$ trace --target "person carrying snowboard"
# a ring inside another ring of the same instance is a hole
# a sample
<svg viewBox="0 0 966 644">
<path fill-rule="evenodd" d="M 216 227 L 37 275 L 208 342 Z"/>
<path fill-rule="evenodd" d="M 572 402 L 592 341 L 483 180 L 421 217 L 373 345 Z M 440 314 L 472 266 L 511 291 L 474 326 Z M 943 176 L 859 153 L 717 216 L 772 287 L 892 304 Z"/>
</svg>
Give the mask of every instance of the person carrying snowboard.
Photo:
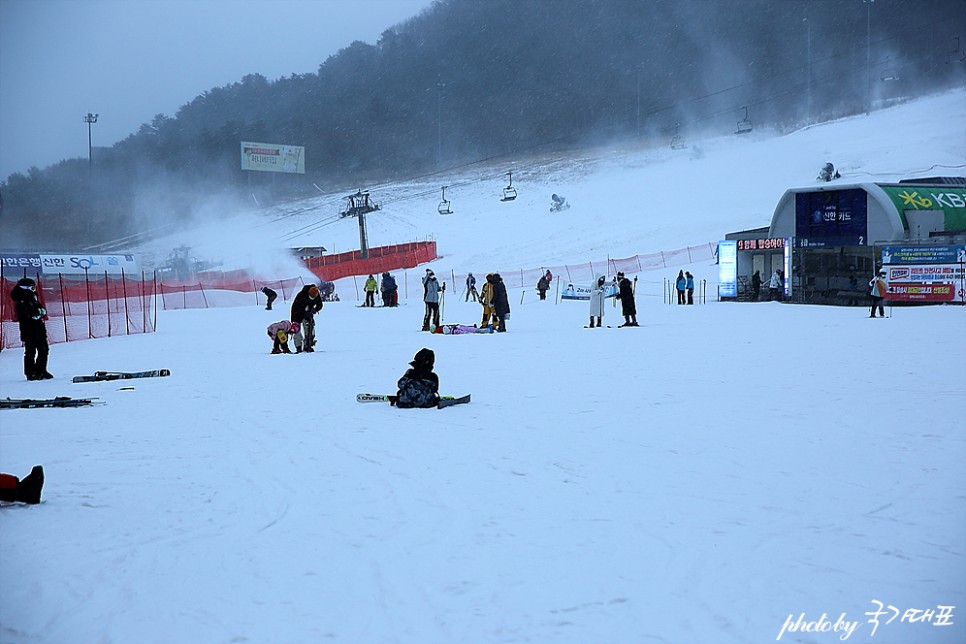
<svg viewBox="0 0 966 644">
<path fill-rule="evenodd" d="M 294 299 L 291 308 L 291 322 L 297 325 L 294 338 L 296 353 L 305 352 L 313 352 L 316 343 L 314 315 L 323 308 L 323 304 L 318 287 L 313 284 L 304 286 Z"/>
<path fill-rule="evenodd" d="M 597 327 L 603 327 L 602 320 L 604 313 L 604 305 L 607 287 L 605 275 L 600 275 L 592 288 L 589 304 L 590 310 L 590 321 L 589 328 L 595 328 L 595 317 Z"/>
<path fill-rule="evenodd" d="M 395 405 L 401 408 L 428 408 L 437 407 L 440 399 L 438 375 L 433 371 L 435 360 L 435 354 L 431 349 L 423 348 L 417 352 L 410 364 L 411 368 L 399 379 L 397 384 L 398 388 Z"/>
<path fill-rule="evenodd" d="M 54 378 L 47 370 L 49 347 L 44 319 L 48 313 L 41 304 L 36 291 L 36 283 L 33 279 L 25 277 L 18 281 L 11 291 L 10 296 L 14 303 L 14 315 L 19 324 L 20 337 L 24 347 L 24 374 L 28 381 L 51 379 Z"/>
<path fill-rule="evenodd" d="M 633 284 L 630 279 L 626 278 L 623 272 L 617 272 L 619 295 L 621 301 L 622 313 L 625 319 L 625 323 L 619 326 L 639 326 L 636 319 L 636 308 Z"/>
</svg>

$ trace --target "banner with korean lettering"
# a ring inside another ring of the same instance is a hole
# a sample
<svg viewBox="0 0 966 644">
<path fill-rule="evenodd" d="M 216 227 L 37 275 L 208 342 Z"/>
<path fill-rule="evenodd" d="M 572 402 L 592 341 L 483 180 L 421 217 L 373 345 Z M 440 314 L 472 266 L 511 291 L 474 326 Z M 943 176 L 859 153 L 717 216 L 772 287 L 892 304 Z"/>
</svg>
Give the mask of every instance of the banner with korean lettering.
<svg viewBox="0 0 966 644">
<path fill-rule="evenodd" d="M 124 274 L 133 275 L 140 272 L 139 261 L 135 255 L 85 255 L 20 253 L 22 254 L 0 254 L 4 274 L 9 277 L 25 271 L 28 275 L 45 274 L 103 275 L 105 273 L 116 275 Z"/>
<path fill-rule="evenodd" d="M 241 170 L 305 174 L 305 150 L 303 146 L 248 142 L 241 142 Z"/>
<path fill-rule="evenodd" d="M 888 288 L 886 299 L 897 301 L 958 302 L 966 301 L 966 277 L 963 263 L 955 264 L 893 265 L 884 266 Z"/>
<path fill-rule="evenodd" d="M 886 246 L 882 248 L 881 255 L 882 264 L 887 265 L 920 264 L 941 264 L 966 263 L 966 245 L 923 245 L 921 246 Z"/>
<path fill-rule="evenodd" d="M 796 224 L 796 236 L 799 247 L 854 246 L 862 246 L 867 244 L 867 218 L 868 204 L 867 193 L 862 189 L 845 189 L 797 193 L 796 198 L 795 218 Z"/>
</svg>

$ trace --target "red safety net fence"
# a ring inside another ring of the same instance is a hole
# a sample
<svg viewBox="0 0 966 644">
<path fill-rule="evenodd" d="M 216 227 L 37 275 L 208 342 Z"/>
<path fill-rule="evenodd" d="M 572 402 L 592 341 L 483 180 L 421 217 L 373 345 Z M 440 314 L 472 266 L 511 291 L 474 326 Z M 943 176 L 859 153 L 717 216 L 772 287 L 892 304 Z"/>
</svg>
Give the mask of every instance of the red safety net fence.
<svg viewBox="0 0 966 644">
<path fill-rule="evenodd" d="M 36 281 L 40 298 L 47 311 L 46 327 L 49 343 L 57 343 L 151 332 L 156 329 L 157 309 L 170 310 L 265 304 L 266 296 L 260 291 L 264 286 L 273 289 L 282 301 L 290 300 L 303 283 L 302 277 L 278 280 L 253 279 L 246 271 L 200 273 L 185 281 L 163 280 L 153 276 L 140 275 L 136 278 L 124 275 L 29 275 Z M 14 304 L 9 294 L 19 279 L 28 275 L 20 271 L 0 276 L 2 291 L 0 298 L 0 348 L 11 348 L 21 346 L 19 326 L 14 317 Z"/>
<path fill-rule="evenodd" d="M 155 328 L 156 284 L 151 280 L 146 280 L 141 276 L 134 278 L 123 275 L 105 275 L 100 277 L 67 275 L 34 275 L 40 300 L 47 311 L 46 328 L 49 343 L 55 343 L 153 332 Z M 14 317 L 14 304 L 9 295 L 22 275 L 3 275 L 0 279 L 3 294 L 0 298 L 0 349 L 21 346 L 19 326 Z"/>
<path fill-rule="evenodd" d="M 311 272 L 323 280 L 330 281 L 349 276 L 370 274 L 375 275 L 394 270 L 412 268 L 420 264 L 432 261 L 437 258 L 437 247 L 435 241 L 422 241 L 369 248 L 367 258 L 362 258 L 360 250 L 305 259 L 305 264 Z"/>
</svg>

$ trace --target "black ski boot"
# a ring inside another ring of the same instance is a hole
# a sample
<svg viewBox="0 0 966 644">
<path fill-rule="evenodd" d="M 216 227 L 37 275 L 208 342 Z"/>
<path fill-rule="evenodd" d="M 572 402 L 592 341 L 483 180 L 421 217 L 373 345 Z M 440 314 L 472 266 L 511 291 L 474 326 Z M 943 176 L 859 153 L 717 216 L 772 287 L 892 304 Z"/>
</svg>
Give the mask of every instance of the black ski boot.
<svg viewBox="0 0 966 644">
<path fill-rule="evenodd" d="M 28 504 L 36 504 L 40 503 L 42 490 L 44 482 L 44 474 L 42 466 L 38 465 L 33 467 L 30 473 L 18 483 L 16 490 L 16 500 Z"/>
</svg>

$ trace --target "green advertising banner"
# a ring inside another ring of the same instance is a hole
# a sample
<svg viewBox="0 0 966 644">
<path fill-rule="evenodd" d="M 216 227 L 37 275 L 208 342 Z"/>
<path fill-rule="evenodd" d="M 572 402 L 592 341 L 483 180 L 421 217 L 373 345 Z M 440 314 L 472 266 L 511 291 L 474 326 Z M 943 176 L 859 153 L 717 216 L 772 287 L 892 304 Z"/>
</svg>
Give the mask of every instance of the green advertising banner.
<svg viewBox="0 0 966 644">
<path fill-rule="evenodd" d="M 891 185 L 879 185 L 897 207 L 904 227 L 908 230 L 908 222 L 905 216 L 905 211 L 942 211 L 944 215 L 944 230 L 966 230 L 966 188 L 950 186 L 936 186 L 932 187 Z"/>
</svg>

